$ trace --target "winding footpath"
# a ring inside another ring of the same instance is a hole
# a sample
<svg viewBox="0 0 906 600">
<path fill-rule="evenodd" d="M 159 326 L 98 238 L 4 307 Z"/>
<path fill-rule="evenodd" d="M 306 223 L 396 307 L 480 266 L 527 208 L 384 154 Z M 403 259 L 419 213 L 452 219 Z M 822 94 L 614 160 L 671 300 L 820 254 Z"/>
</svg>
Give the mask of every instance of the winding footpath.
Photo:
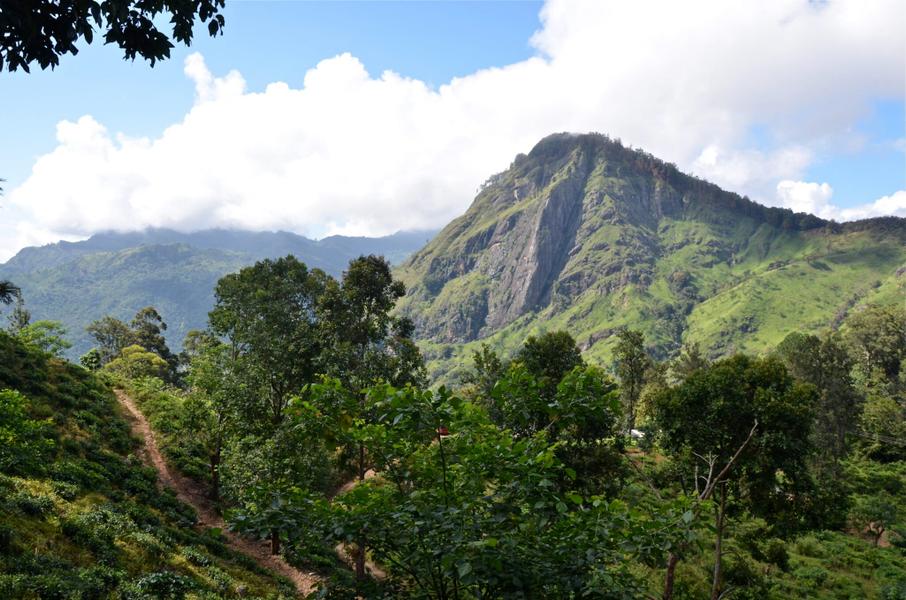
<svg viewBox="0 0 906 600">
<path fill-rule="evenodd" d="M 147 419 L 134 402 L 124 391 L 117 389 L 114 394 L 127 413 L 133 433 L 142 440 L 141 459 L 157 471 L 160 485 L 172 489 L 179 500 L 191 506 L 197 514 L 199 527 L 215 528 L 220 529 L 228 546 L 235 551 L 247 556 L 263 568 L 276 573 L 292 581 L 300 595 L 304 596 L 313 592 L 320 578 L 311 573 L 304 573 L 293 567 L 279 556 L 271 555 L 267 542 L 258 542 L 241 537 L 230 531 L 206 495 L 206 489 L 200 484 L 169 469 L 157 445 L 154 433 Z"/>
</svg>

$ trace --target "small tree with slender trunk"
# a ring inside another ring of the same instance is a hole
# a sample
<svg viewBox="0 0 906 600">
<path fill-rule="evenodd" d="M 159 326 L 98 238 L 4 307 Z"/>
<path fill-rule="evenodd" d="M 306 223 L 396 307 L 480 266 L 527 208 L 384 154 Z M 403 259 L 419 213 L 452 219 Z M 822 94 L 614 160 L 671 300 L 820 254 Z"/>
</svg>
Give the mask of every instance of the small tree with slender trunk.
<svg viewBox="0 0 906 600">
<path fill-rule="evenodd" d="M 685 465 L 691 479 L 683 484 L 700 504 L 716 495 L 714 510 L 715 545 L 712 584 L 712 600 L 718 600 L 722 589 L 722 554 L 730 501 L 745 505 L 750 512 L 767 516 L 781 514 L 790 497 L 796 497 L 798 482 L 806 475 L 805 463 L 810 450 L 809 435 L 816 392 L 812 386 L 796 383 L 777 359 L 754 359 L 739 355 L 698 370 L 679 385 L 666 389 L 655 398 L 655 418 L 660 429 L 662 444 L 674 459 Z M 673 575 L 678 556 L 672 553 L 668 559 L 668 569 L 664 595 L 666 600 L 672 597 Z"/>
</svg>

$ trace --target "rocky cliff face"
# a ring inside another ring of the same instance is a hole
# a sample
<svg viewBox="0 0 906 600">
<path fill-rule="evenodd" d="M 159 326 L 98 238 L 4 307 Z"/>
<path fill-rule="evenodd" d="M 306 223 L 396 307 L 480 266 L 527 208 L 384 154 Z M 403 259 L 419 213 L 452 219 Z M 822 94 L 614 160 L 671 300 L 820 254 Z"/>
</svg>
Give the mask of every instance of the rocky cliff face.
<svg viewBox="0 0 906 600">
<path fill-rule="evenodd" d="M 877 224 L 842 226 L 785 210 L 767 208 L 680 172 L 673 166 L 600 135 L 557 134 L 544 139 L 527 155 L 519 155 L 508 170 L 491 178 L 467 210 L 397 271 L 410 290 L 400 309 L 414 319 L 430 356 L 443 358 L 460 352 L 463 344 L 486 339 L 503 347 L 518 343 L 526 333 L 555 325 L 570 330 L 586 348 L 595 348 L 622 324 L 646 328 L 654 351 L 665 355 L 675 351 L 688 334 L 690 318 L 698 305 L 749 276 L 769 257 L 792 259 L 820 251 L 821 239 L 833 246 L 860 235 L 892 251 L 889 265 L 860 271 L 865 278 L 893 276 L 893 265 L 906 259 L 906 220 L 885 220 L 887 233 Z M 721 338 L 717 352 L 739 346 Z"/>
</svg>

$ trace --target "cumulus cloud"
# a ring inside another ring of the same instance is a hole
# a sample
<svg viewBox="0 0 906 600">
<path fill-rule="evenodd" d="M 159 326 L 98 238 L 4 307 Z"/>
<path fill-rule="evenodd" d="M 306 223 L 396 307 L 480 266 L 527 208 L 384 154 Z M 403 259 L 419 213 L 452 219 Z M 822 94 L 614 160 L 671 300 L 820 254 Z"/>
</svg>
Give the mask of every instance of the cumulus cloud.
<svg viewBox="0 0 906 600">
<path fill-rule="evenodd" d="M 345 54 L 325 59 L 309 70 L 300 89 L 278 82 L 251 92 L 238 71 L 217 77 L 197 53 L 186 60 L 184 73 L 195 86 L 196 100 L 183 119 L 152 138 L 137 138 L 109 131 L 92 116 L 58 124 L 56 149 L 38 159 L 29 178 L 8 196 L 27 215 L 32 229 L 64 236 L 86 235 L 101 229 L 127 230 L 156 225 L 188 230 L 218 226 L 291 230 L 314 236 L 336 233 L 381 235 L 400 229 L 440 226 L 467 208 L 479 184 L 545 135 L 558 131 L 602 131 L 755 199 L 831 211 L 829 200 L 800 181 L 816 150 L 832 140 L 845 139 L 873 98 L 902 96 L 906 63 L 903 53 L 905 5 L 898 0 L 810 2 L 799 0 L 735 3 L 712 0 L 697 3 L 549 0 L 540 12 L 541 27 L 532 40 L 537 55 L 522 62 L 476 72 L 436 87 L 389 71 L 372 78 L 357 57 Z M 770 134 L 770 148 L 752 149 L 746 137 L 756 125 Z M 874 211 L 898 210 L 900 193 L 872 204 Z"/>
<path fill-rule="evenodd" d="M 777 196 L 780 206 L 791 209 L 795 212 L 807 212 L 823 218 L 839 221 L 847 221 L 888 215 L 906 217 L 906 191 L 902 190 L 869 203 L 852 207 L 842 208 L 831 203 L 833 189 L 829 184 L 823 183 L 785 180 L 777 183 Z"/>
</svg>

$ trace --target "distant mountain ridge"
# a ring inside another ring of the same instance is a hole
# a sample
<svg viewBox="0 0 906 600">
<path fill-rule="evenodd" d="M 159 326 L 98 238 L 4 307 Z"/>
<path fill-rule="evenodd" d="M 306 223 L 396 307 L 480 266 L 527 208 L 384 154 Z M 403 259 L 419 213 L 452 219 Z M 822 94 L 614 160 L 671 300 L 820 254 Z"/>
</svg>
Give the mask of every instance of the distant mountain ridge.
<svg viewBox="0 0 906 600">
<path fill-rule="evenodd" d="M 74 345 L 68 355 L 74 360 L 93 345 L 84 329 L 90 322 L 109 313 L 127 321 L 142 307 L 152 305 L 158 308 L 168 324 L 167 339 L 172 348 L 178 349 L 187 331 L 206 326 L 207 313 L 213 306 L 213 288 L 219 278 L 260 260 L 293 254 L 312 268 L 319 268 L 334 276 L 340 276 L 350 260 L 362 254 L 382 254 L 392 263 L 398 263 L 427 242 L 435 232 L 402 232 L 379 238 L 333 236 L 316 241 L 288 232 L 257 232 L 230 230 L 209 230 L 192 233 L 183 233 L 167 229 L 152 229 L 139 232 L 97 234 L 81 242 L 61 242 L 40 247 L 25 248 L 0 267 L 0 279 L 10 279 L 22 288 L 27 308 L 34 319 L 62 320 Z"/>
<path fill-rule="evenodd" d="M 465 214 L 451 222 L 426 247 L 413 254 L 397 271 L 409 290 L 399 309 L 413 318 L 435 378 L 455 377 L 479 342 L 486 342 L 506 353 L 517 347 L 528 334 L 560 328 L 572 333 L 591 358 L 608 362 L 615 332 L 623 326 L 643 329 L 651 352 L 663 358 L 675 354 L 683 343 L 697 342 L 714 357 L 740 350 L 759 352 L 768 349 L 793 330 L 817 331 L 840 324 L 850 310 L 867 301 L 891 302 L 906 297 L 906 219 L 890 217 L 841 224 L 784 209 L 766 207 L 679 171 L 675 166 L 598 134 L 555 134 L 540 141 L 528 155 L 518 155 L 508 170 L 489 179 Z"/>
<path fill-rule="evenodd" d="M 165 228 L 150 228 L 134 232 L 104 232 L 95 234 L 86 240 L 75 242 L 63 241 L 38 247 L 24 248 L 0 267 L 5 273 L 24 272 L 58 266 L 82 256 L 99 252 L 113 252 L 141 246 L 183 244 L 200 249 L 213 249 L 243 253 L 263 257 L 283 256 L 289 254 L 309 258 L 305 262 L 312 267 L 320 268 L 335 276 L 339 275 L 348 262 L 347 258 L 378 251 L 393 263 L 398 263 L 433 236 L 437 231 L 407 231 L 381 237 L 330 236 L 319 240 L 313 240 L 287 231 L 267 232 L 221 229 L 213 229 L 187 233 Z"/>
</svg>

